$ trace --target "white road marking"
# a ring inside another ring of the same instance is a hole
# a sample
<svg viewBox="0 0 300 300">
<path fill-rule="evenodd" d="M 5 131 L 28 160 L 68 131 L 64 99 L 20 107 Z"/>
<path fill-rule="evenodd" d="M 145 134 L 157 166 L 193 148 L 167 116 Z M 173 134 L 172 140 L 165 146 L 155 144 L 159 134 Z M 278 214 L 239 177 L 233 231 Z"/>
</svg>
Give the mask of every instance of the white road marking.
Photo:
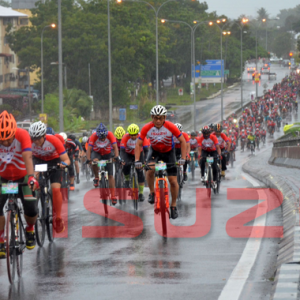
<svg viewBox="0 0 300 300">
<path fill-rule="evenodd" d="M 239 299 L 252 268 L 255 262 L 257 255 L 259 251 L 262 239 L 260 238 L 252 238 L 250 237 L 247 242 L 239 261 L 230 276 L 218 299 L 219 300 L 235 300 Z M 253 226 L 265 226 L 266 222 L 266 214 L 264 214 L 260 217 L 255 219 Z M 260 186 L 260 184 L 254 179 L 248 175 L 244 173 L 240 174 L 255 187 Z M 259 212 L 267 211 L 267 207 L 265 206 L 258 209 L 256 215 Z M 261 200 L 257 202 L 260 203 L 265 200 Z M 262 199 L 264 198 L 263 195 L 260 195 Z M 262 190 L 258 193 L 264 193 Z M 255 231 L 255 227 L 252 231 Z"/>
</svg>

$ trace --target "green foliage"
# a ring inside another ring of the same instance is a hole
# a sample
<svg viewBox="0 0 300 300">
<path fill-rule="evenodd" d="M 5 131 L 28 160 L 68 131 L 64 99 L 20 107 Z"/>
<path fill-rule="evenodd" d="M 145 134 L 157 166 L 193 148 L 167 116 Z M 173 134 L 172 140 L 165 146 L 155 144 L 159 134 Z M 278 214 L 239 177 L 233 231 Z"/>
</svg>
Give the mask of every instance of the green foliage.
<svg viewBox="0 0 300 300">
<path fill-rule="evenodd" d="M 11 7 L 11 3 L 7 1 L 4 0 L 0 0 L 0 6 L 7 7 Z"/>
</svg>

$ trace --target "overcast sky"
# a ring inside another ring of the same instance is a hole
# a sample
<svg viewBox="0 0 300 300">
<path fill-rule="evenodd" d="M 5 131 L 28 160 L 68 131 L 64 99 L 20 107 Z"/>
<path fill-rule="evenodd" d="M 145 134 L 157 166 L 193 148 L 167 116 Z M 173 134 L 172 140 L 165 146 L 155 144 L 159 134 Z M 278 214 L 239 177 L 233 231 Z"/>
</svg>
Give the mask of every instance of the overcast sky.
<svg viewBox="0 0 300 300">
<path fill-rule="evenodd" d="M 208 12 L 216 11 L 218 15 L 224 14 L 229 17 L 234 19 L 238 18 L 242 14 L 255 17 L 257 10 L 263 7 L 265 8 L 271 17 L 275 17 L 279 13 L 281 9 L 286 9 L 293 8 L 299 4 L 299 0 L 280 1 L 268 0 L 230 0 L 226 1 L 222 0 L 206 0 L 208 7 Z"/>
</svg>

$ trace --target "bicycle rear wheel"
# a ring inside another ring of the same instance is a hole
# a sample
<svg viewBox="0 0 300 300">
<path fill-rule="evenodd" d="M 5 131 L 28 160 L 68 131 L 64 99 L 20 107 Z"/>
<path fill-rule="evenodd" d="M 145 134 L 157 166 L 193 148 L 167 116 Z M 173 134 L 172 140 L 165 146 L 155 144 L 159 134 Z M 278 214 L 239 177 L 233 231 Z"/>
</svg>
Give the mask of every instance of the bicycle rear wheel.
<svg viewBox="0 0 300 300">
<path fill-rule="evenodd" d="M 14 212 L 13 214 L 11 210 L 7 213 L 6 224 L 6 228 L 5 226 L 6 232 L 5 231 L 6 237 L 5 236 L 6 241 L 6 252 L 7 270 L 9 282 L 12 284 L 13 283 L 15 278 L 16 262 L 16 252 L 15 225 L 15 219 Z"/>
<path fill-rule="evenodd" d="M 116 170 L 115 176 L 116 192 L 117 195 L 119 200 L 119 202 L 120 206 L 123 202 L 123 200 L 124 200 L 122 191 L 123 189 L 121 179 L 122 181 L 122 175 L 121 177 L 122 170 L 120 168 Z"/>
<path fill-rule="evenodd" d="M 91 177 L 91 175 L 90 166 L 86 164 L 85 165 L 85 172 L 87 181 L 89 181 Z"/>
<path fill-rule="evenodd" d="M 160 204 L 161 220 L 162 224 L 163 236 L 165 237 L 167 236 L 167 232 L 166 215 L 166 209 L 165 192 L 165 184 L 164 180 L 160 180 L 159 182 L 160 196 Z"/>
<path fill-rule="evenodd" d="M 137 176 L 136 172 L 134 172 L 132 178 L 132 197 L 134 204 L 134 209 L 137 210 L 138 210 L 138 200 L 139 202 L 138 193 L 138 189 Z"/>
<path fill-rule="evenodd" d="M 233 155 L 233 150 L 230 154 L 230 160 L 232 169 L 233 167 L 234 162 Z"/>
<path fill-rule="evenodd" d="M 47 234 L 49 242 L 52 242 L 53 240 L 53 222 L 54 224 L 53 217 L 53 209 L 52 196 L 49 192 L 47 195 L 48 199 L 48 203 L 45 198 L 45 202 L 46 206 L 45 212 L 46 210 L 45 222 L 47 230 Z"/>
<path fill-rule="evenodd" d="M 45 216 L 46 217 L 45 203 L 41 192 L 40 192 L 37 199 L 38 203 L 38 217 L 35 224 L 35 231 L 36 235 L 37 243 L 42 248 L 45 240 L 46 230 Z"/>
<path fill-rule="evenodd" d="M 177 179 L 179 187 L 178 194 L 178 198 L 179 202 L 181 200 L 182 184 L 182 168 L 180 167 L 178 168 L 177 169 Z"/>
<path fill-rule="evenodd" d="M 194 156 L 191 161 L 191 167 L 190 165 L 192 176 L 192 181 L 194 181 L 195 175 L 195 165 Z"/>
<path fill-rule="evenodd" d="M 106 184 L 106 180 L 104 175 L 101 176 L 100 185 L 100 196 L 104 205 L 104 209 L 106 216 L 108 213 L 108 206 L 107 208 L 108 203 L 107 202 L 109 193 L 108 192 L 108 185 Z"/>
<path fill-rule="evenodd" d="M 25 250 L 26 246 L 25 231 L 21 217 L 20 213 L 19 211 L 18 228 L 18 242 L 19 244 L 17 258 L 17 272 L 19 277 L 23 276 L 22 275 L 23 267 L 23 254 Z"/>
</svg>

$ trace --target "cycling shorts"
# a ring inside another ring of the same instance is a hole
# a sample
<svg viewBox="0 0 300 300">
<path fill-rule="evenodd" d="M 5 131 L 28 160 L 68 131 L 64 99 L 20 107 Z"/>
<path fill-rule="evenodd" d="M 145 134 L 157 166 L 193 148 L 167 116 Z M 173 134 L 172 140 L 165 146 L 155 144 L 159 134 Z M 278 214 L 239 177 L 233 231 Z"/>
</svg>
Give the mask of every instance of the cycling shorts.
<svg viewBox="0 0 300 300">
<path fill-rule="evenodd" d="M 93 151 L 91 154 L 91 160 L 98 159 L 99 161 L 102 160 L 108 160 L 112 158 L 112 153 L 107 154 L 103 155 L 102 155 L 98 152 Z M 105 167 L 105 169 L 108 173 L 108 175 L 113 175 L 113 163 L 108 163 Z"/>
<path fill-rule="evenodd" d="M 146 162 L 157 162 L 161 160 L 166 163 L 169 164 L 170 162 L 170 165 L 167 165 L 167 172 L 168 176 L 177 176 L 176 157 L 175 152 L 175 148 L 174 148 L 167 152 L 163 153 L 153 150 L 152 146 L 151 148 L 150 146 Z"/>
<path fill-rule="evenodd" d="M 32 191 L 31 190 L 28 186 L 23 186 L 25 187 L 19 187 L 19 191 L 17 195 L 18 198 L 20 198 L 23 206 L 24 212 L 25 215 L 29 217 L 34 217 L 38 214 L 37 203 L 37 198 L 32 195 Z M 0 216 L 4 216 L 3 209 L 7 200 L 8 196 L 8 195 L 4 194 L 0 194 Z M 26 176 L 22 178 L 15 181 L 15 182 L 22 183 L 27 183 L 28 179 L 28 176 Z M 0 184 L 9 182 L 7 181 L 9 180 L 3 179 L 5 178 L 0 178 Z"/>
</svg>

